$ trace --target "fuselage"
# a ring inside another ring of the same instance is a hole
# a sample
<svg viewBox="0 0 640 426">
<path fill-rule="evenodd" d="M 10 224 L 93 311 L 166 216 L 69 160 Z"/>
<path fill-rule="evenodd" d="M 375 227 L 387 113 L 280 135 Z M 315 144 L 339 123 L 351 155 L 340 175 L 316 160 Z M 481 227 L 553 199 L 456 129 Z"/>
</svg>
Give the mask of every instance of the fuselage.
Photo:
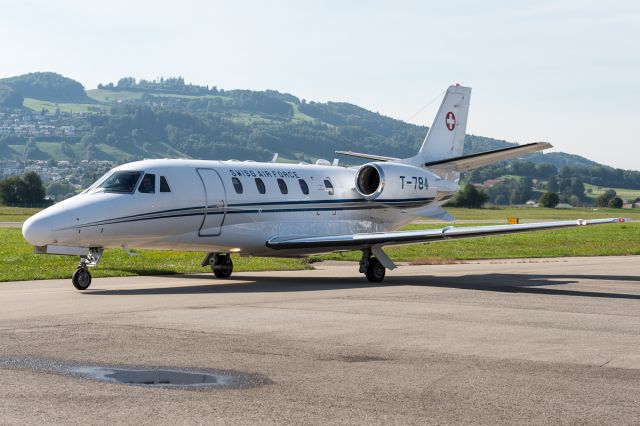
<svg viewBox="0 0 640 426">
<path fill-rule="evenodd" d="M 459 187 L 427 171 L 412 191 L 404 191 L 407 180 L 412 185 L 411 176 L 386 176 L 403 188 L 391 198 L 365 199 L 355 188 L 356 169 L 334 166 L 226 161 L 182 160 L 144 160 L 117 167 L 80 194 L 46 209 L 27 220 L 23 228 L 24 237 L 35 246 L 53 245 L 83 247 L 127 247 L 212 252 L 239 252 L 245 255 L 305 256 L 312 253 L 297 251 L 275 251 L 266 247 L 265 242 L 275 236 L 316 236 L 379 232 L 394 230 L 412 221 L 418 214 L 427 216 L 430 208 L 436 209 L 452 196 Z"/>
</svg>

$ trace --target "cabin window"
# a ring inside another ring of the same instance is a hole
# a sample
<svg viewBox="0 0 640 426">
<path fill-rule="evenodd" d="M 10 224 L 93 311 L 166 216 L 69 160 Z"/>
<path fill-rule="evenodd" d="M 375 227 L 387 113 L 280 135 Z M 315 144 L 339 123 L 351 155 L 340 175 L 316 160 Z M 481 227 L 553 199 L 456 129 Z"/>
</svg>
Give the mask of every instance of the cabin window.
<svg viewBox="0 0 640 426">
<path fill-rule="evenodd" d="M 232 183 L 236 193 L 238 194 L 242 194 L 243 192 L 243 187 L 241 182 L 238 178 L 234 177 L 232 179 Z"/>
<path fill-rule="evenodd" d="M 309 188 L 305 180 L 303 179 L 299 179 L 298 181 L 302 192 L 304 195 L 308 195 L 309 193 Z"/>
<path fill-rule="evenodd" d="M 279 187 L 282 194 L 286 194 L 288 193 L 288 189 L 286 183 L 283 179 L 279 178 L 278 177 L 277 182 Z"/>
<path fill-rule="evenodd" d="M 112 192 L 132 193 L 135 188 L 135 186 L 142 172 L 129 172 L 123 171 L 121 172 L 116 172 L 104 181 L 99 187 L 103 188 L 107 191 Z"/>
<path fill-rule="evenodd" d="M 330 181 L 327 179 L 325 179 L 324 182 L 325 187 L 328 194 L 330 195 L 334 195 L 334 188 Z"/>
<path fill-rule="evenodd" d="M 264 183 L 262 179 L 260 178 L 255 178 L 256 187 L 257 187 L 259 193 L 261 194 L 265 194 L 266 192 L 266 188 Z"/>
<path fill-rule="evenodd" d="M 145 174 L 139 186 L 138 191 L 141 193 L 155 193 L 155 174 L 151 174 L 147 173 L 148 174 Z"/>
<path fill-rule="evenodd" d="M 170 188 L 166 179 L 165 176 L 160 176 L 160 192 L 164 192 L 166 193 L 171 192 Z"/>
</svg>

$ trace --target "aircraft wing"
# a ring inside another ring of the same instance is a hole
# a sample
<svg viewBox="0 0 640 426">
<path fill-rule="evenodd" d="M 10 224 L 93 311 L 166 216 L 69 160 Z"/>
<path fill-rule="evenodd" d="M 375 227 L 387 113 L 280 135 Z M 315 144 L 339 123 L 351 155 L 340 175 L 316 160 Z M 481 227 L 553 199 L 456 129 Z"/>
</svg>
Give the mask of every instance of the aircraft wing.
<svg viewBox="0 0 640 426">
<path fill-rule="evenodd" d="M 426 167 L 438 170 L 462 172 L 478 168 L 486 165 L 542 150 L 552 148 L 551 144 L 544 142 L 537 142 L 523 145 L 499 149 L 491 151 L 451 158 L 443 160 L 428 162 L 423 165 Z"/>
<path fill-rule="evenodd" d="M 401 159 L 397 158 L 371 154 L 360 153 L 349 151 L 335 151 L 336 154 L 355 157 L 360 158 L 369 159 L 369 160 L 386 162 L 391 161 L 398 161 Z"/>
<path fill-rule="evenodd" d="M 267 247 L 274 249 L 304 249 L 325 248 L 329 251 L 347 249 L 361 249 L 376 246 L 393 245 L 413 243 L 443 241 L 457 239 L 509 234 L 569 227 L 618 223 L 625 222 L 624 218 L 601 219 L 545 222 L 526 224 L 502 225 L 467 227 L 456 228 L 452 226 L 439 229 L 435 229 L 412 231 L 402 231 L 309 237 L 300 238 L 290 237 L 275 237 L 266 242 Z"/>
</svg>

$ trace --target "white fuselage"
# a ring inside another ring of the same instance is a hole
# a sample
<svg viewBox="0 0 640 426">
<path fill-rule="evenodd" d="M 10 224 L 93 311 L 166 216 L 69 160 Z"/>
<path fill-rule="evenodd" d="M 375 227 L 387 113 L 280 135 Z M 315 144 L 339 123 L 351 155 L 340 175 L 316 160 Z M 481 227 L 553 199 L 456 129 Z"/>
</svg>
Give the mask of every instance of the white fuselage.
<svg viewBox="0 0 640 426">
<path fill-rule="evenodd" d="M 37 246 L 52 245 L 82 247 L 127 247 L 212 252 L 239 252 L 246 255 L 281 256 L 305 256 L 311 252 L 271 250 L 264 243 L 273 237 L 321 236 L 391 231 L 407 224 L 418 215 L 428 215 L 430 208 L 438 209 L 459 187 L 423 169 L 420 186 L 408 176 L 386 176 L 399 189 L 393 198 L 368 200 L 355 189 L 356 169 L 333 166 L 280 164 L 252 162 L 185 160 L 146 160 L 119 166 L 111 172 L 124 171 L 141 172 L 133 191 L 127 193 L 113 192 L 100 187 L 101 179 L 81 194 L 50 207 L 30 218 L 23 229 L 27 240 Z M 155 175 L 154 193 L 140 192 L 139 187 L 144 174 Z"/>
</svg>

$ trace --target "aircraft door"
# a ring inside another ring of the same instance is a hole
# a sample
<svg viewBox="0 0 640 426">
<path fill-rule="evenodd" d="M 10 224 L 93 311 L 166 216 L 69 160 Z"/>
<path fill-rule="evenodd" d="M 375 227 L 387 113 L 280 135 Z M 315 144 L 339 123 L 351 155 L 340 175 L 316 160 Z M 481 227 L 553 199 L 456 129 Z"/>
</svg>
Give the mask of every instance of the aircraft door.
<svg viewBox="0 0 640 426">
<path fill-rule="evenodd" d="M 217 171 L 210 169 L 196 169 L 204 186 L 205 200 L 205 209 L 203 221 L 198 234 L 201 237 L 206 237 L 217 236 L 221 234 L 221 228 L 225 218 L 226 212 L 226 195 L 224 186 L 221 178 Z"/>
</svg>

